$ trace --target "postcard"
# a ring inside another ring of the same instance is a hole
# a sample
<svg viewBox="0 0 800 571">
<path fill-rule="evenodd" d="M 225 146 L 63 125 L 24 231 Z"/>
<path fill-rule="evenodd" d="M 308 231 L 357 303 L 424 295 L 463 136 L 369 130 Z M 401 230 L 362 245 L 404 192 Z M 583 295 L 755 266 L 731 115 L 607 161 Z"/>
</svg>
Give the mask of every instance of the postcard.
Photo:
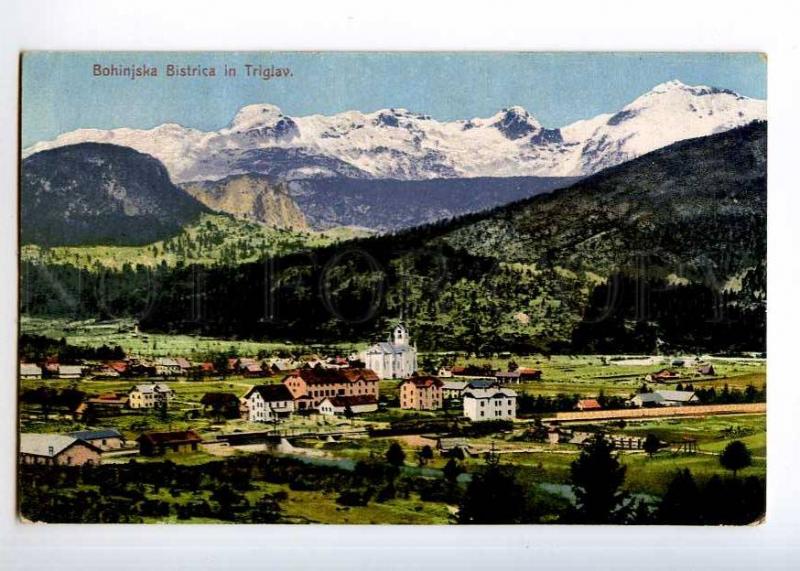
<svg viewBox="0 0 800 571">
<path fill-rule="evenodd" d="M 18 511 L 22 522 L 68 523 L 749 525 L 763 521 L 766 511 L 766 334 L 767 138 L 766 59 L 759 53 L 279 52 L 26 52 L 21 55 L 18 386 Z"/>
</svg>

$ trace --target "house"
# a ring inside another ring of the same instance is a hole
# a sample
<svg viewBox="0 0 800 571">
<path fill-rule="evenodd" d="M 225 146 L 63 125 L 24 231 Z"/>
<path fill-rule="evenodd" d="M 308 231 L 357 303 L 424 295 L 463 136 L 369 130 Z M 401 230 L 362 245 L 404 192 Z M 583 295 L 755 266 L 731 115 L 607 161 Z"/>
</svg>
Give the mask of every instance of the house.
<svg viewBox="0 0 800 571">
<path fill-rule="evenodd" d="M 182 368 L 176 360 L 172 358 L 162 357 L 154 359 L 155 374 L 159 376 L 177 376 L 182 374 Z"/>
<path fill-rule="evenodd" d="M 491 388 L 487 389 L 468 389 L 463 396 L 463 406 L 464 416 L 475 422 L 493 420 L 507 420 L 516 418 L 516 392 L 510 389 L 502 388 Z"/>
<path fill-rule="evenodd" d="M 367 369 L 373 370 L 382 379 L 404 379 L 410 377 L 417 369 L 417 348 L 410 343 L 409 332 L 403 323 L 398 323 L 393 331 L 393 339 L 372 345 L 362 356 Z"/>
<path fill-rule="evenodd" d="M 67 433 L 68 436 L 87 442 L 97 447 L 102 451 L 117 450 L 125 447 L 126 441 L 123 435 L 117 429 L 101 429 L 99 430 L 94 430 L 80 431 Z"/>
<path fill-rule="evenodd" d="M 452 375 L 455 377 L 467 378 L 474 377 L 480 378 L 495 377 L 496 371 L 488 364 L 479 365 L 469 364 L 465 366 L 456 366 L 451 368 Z"/>
<path fill-rule="evenodd" d="M 27 363 L 20 363 L 20 378 L 24 380 L 28 380 L 33 379 L 37 380 L 42 378 L 42 368 L 35 364 Z"/>
<path fill-rule="evenodd" d="M 248 420 L 252 422 L 268 422 L 289 417 L 295 410 L 295 400 L 291 390 L 284 384 L 269 384 L 267 385 L 257 385 L 251 388 L 242 398 L 246 403 Z"/>
<path fill-rule="evenodd" d="M 698 398 L 693 391 L 682 391 L 667 390 L 663 391 L 656 391 L 649 393 L 641 393 L 636 395 L 626 402 L 631 406 L 641 407 L 646 406 L 682 406 L 699 402 Z"/>
<path fill-rule="evenodd" d="M 129 402 L 129 398 L 128 394 L 106 393 L 87 399 L 88 404 L 101 408 L 106 407 L 112 409 L 117 408 L 119 409 L 128 407 Z"/>
<path fill-rule="evenodd" d="M 120 374 L 116 370 L 111 367 L 107 365 L 100 365 L 92 369 L 91 374 L 92 378 L 97 379 L 115 379 L 119 378 Z"/>
<path fill-rule="evenodd" d="M 325 397 L 343 396 L 373 395 L 377 401 L 379 394 L 379 377 L 375 372 L 369 369 L 330 369 L 316 368 L 314 369 L 300 369 L 287 375 L 282 381 L 290 390 L 296 402 L 298 410 L 317 408 Z"/>
<path fill-rule="evenodd" d="M 521 367 L 516 370 L 520 373 L 520 379 L 522 382 L 529 381 L 541 380 L 542 375 L 542 371 L 537 369 L 529 368 L 525 367 Z"/>
<path fill-rule="evenodd" d="M 135 377 L 151 377 L 156 375 L 156 367 L 149 361 L 135 359 L 130 361 L 128 368 L 128 375 Z"/>
<path fill-rule="evenodd" d="M 378 403 L 377 398 L 373 395 L 356 395 L 352 396 L 343 396 L 325 397 L 318 407 L 319 414 L 329 416 L 347 414 L 348 410 L 353 414 L 358 414 L 377 411 L 378 407 Z"/>
<path fill-rule="evenodd" d="M 215 368 L 213 362 L 198 362 L 191 365 L 188 374 L 194 378 L 209 377 L 215 375 Z"/>
<path fill-rule="evenodd" d="M 198 450 L 198 444 L 202 442 L 201 437 L 194 431 L 190 429 L 183 431 L 159 432 L 147 432 L 140 435 L 136 440 L 139 443 L 141 455 L 149 456 L 161 455 L 167 452 L 174 452 L 183 453 Z"/>
<path fill-rule="evenodd" d="M 580 399 L 576 404 L 574 408 L 579 411 L 585 411 L 599 410 L 603 409 L 597 399 Z"/>
<path fill-rule="evenodd" d="M 21 433 L 20 438 L 20 462 L 26 464 L 76 465 L 95 464 L 100 462 L 101 454 L 101 449 L 89 442 L 67 435 L 44 433 Z"/>
<path fill-rule="evenodd" d="M 267 371 L 258 363 L 248 363 L 241 367 L 240 366 L 240 371 L 245 377 L 252 378 L 258 378 L 267 376 Z"/>
<path fill-rule="evenodd" d="M 655 382 L 666 382 L 677 379 L 681 378 L 680 373 L 666 369 L 662 369 L 654 373 L 649 374 L 644 378 L 648 381 Z"/>
<path fill-rule="evenodd" d="M 711 376 L 716 376 L 716 372 L 712 364 L 704 364 L 697 367 L 697 371 L 700 375 Z"/>
<path fill-rule="evenodd" d="M 58 367 L 57 378 L 62 379 L 78 379 L 82 378 L 84 373 L 84 369 L 82 366 L 74 365 L 59 365 Z"/>
<path fill-rule="evenodd" d="M 228 419 L 239 418 L 240 412 L 240 400 L 235 394 L 227 392 L 209 392 L 204 394 L 200 401 L 204 408 L 204 412 L 216 414 Z"/>
<path fill-rule="evenodd" d="M 125 361 L 110 361 L 106 363 L 107 367 L 114 371 L 120 376 L 125 376 L 128 372 L 128 363 Z"/>
<path fill-rule="evenodd" d="M 443 390 L 444 382 L 436 377 L 430 376 L 416 376 L 403 381 L 400 386 L 400 404 L 402 409 L 425 410 L 437 410 L 443 408 Z"/>
<path fill-rule="evenodd" d="M 185 358 L 181 357 L 178 357 L 174 359 L 176 363 L 180 369 L 180 373 L 185 375 L 189 373 L 192 368 L 192 364 Z"/>
<path fill-rule="evenodd" d="M 510 371 L 506 372 L 500 371 L 496 373 L 495 378 L 498 383 L 503 384 L 517 384 L 521 382 L 521 373 L 517 370 L 515 371 Z"/>
<path fill-rule="evenodd" d="M 155 384 L 142 384 L 134 386 L 128 393 L 129 407 L 132 409 L 153 408 L 165 400 L 168 402 L 175 394 L 165 383 L 157 383 Z"/>
<path fill-rule="evenodd" d="M 467 387 L 467 381 L 444 381 L 442 388 L 442 395 L 445 400 L 460 398 L 463 392 Z"/>
<path fill-rule="evenodd" d="M 440 378 L 452 378 L 453 376 L 452 370 L 448 368 L 444 367 L 440 367 L 436 375 Z"/>
</svg>

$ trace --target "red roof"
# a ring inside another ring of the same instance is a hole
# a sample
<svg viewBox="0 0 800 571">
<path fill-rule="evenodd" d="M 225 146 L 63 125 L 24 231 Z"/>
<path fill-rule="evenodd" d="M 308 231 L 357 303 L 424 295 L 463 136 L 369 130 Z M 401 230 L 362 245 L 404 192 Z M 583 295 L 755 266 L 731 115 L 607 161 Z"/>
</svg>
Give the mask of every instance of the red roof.
<svg viewBox="0 0 800 571">
<path fill-rule="evenodd" d="M 603 409 L 599 403 L 596 399 L 583 399 L 578 401 L 576 408 L 583 410 L 596 410 Z"/>
<path fill-rule="evenodd" d="M 107 363 L 108 367 L 119 373 L 123 373 L 127 371 L 128 365 L 125 361 L 111 361 Z"/>
<path fill-rule="evenodd" d="M 354 383 L 362 380 L 369 382 L 379 382 L 379 377 L 375 372 L 369 369 L 335 369 L 311 368 L 309 369 L 301 369 L 293 372 L 285 377 L 284 382 L 287 378 L 298 376 L 304 380 L 308 385 L 320 385 L 333 384 Z"/>
<path fill-rule="evenodd" d="M 441 387 L 445 384 L 437 377 L 431 376 L 417 376 L 405 380 L 402 384 L 413 383 L 416 387 L 421 388 L 426 388 L 434 386 L 437 387 Z"/>
</svg>

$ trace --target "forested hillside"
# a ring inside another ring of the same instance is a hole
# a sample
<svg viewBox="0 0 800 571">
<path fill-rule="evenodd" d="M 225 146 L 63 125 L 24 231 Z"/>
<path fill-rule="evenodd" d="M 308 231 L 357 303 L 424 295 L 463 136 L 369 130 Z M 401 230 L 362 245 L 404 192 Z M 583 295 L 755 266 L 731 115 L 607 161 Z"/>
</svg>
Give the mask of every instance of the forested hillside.
<svg viewBox="0 0 800 571">
<path fill-rule="evenodd" d="M 195 221 L 207 208 L 172 183 L 165 167 L 157 159 L 129 148 L 110 144 L 82 143 L 39 152 L 24 159 L 21 170 L 21 243 L 53 246 L 113 244 L 118 245 L 141 245 L 163 239 L 178 233 L 185 225 Z"/>
<path fill-rule="evenodd" d="M 719 351 L 763 348 L 765 304 L 766 202 L 766 124 L 761 123 L 700 139 L 681 142 L 585 179 L 572 187 L 457 220 L 317 249 L 312 252 L 229 268 L 89 273 L 66 267 L 48 266 L 45 280 L 41 265 L 23 269 L 23 312 L 94 315 L 99 313 L 137 314 L 144 328 L 295 340 L 362 339 L 384 334 L 387 322 L 403 314 L 421 348 L 524 351 L 689 349 Z M 61 302 L 52 285 L 54 277 L 59 284 L 79 284 L 67 302 Z M 113 293 L 98 296 L 98 282 Z"/>
</svg>

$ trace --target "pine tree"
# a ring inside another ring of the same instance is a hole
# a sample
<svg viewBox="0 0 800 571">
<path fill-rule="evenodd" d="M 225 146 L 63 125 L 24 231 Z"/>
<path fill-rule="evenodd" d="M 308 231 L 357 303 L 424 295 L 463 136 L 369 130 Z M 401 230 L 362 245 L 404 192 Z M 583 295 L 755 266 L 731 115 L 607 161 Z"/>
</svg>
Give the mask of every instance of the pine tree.
<svg viewBox="0 0 800 571">
<path fill-rule="evenodd" d="M 613 444 L 606 440 L 602 433 L 597 433 L 571 466 L 571 481 L 577 500 L 575 518 L 578 523 L 598 524 L 623 522 L 626 514 L 623 507 L 627 499 L 627 495 L 621 488 L 625 479 L 626 469 L 613 454 Z"/>
</svg>

